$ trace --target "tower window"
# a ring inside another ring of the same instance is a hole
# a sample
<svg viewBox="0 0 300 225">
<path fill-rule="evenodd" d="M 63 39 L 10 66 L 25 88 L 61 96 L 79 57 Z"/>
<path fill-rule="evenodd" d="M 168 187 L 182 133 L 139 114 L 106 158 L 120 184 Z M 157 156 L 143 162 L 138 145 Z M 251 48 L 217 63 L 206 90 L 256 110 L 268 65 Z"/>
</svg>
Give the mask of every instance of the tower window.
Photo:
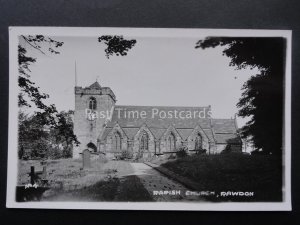
<svg viewBox="0 0 300 225">
<path fill-rule="evenodd" d="M 98 109 L 97 108 L 97 103 L 95 98 L 93 97 L 91 97 L 89 101 L 89 109 L 94 110 Z"/>
</svg>

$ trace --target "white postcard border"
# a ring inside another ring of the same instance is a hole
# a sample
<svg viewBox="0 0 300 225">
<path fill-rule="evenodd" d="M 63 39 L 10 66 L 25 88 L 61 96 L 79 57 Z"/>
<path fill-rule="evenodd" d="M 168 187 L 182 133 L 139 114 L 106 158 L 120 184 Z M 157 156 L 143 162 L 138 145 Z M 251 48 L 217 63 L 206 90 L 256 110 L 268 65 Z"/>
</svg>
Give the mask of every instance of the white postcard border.
<svg viewBox="0 0 300 225">
<path fill-rule="evenodd" d="M 188 29 L 166 28 L 100 28 L 60 27 L 9 27 L 9 111 L 8 152 L 7 183 L 7 196 L 6 207 L 11 208 L 37 208 L 60 209 L 102 209 L 125 210 L 192 210 L 215 211 L 287 211 L 291 210 L 291 43 L 292 31 L 288 30 L 258 30 L 226 29 Z M 184 38 L 195 37 L 200 38 L 208 36 L 220 36 L 225 37 L 229 36 L 250 37 L 283 37 L 287 39 L 285 86 L 285 102 L 284 151 L 284 191 L 283 202 L 277 203 L 261 202 L 263 203 L 254 203 L 250 202 L 244 203 L 212 203 L 162 202 L 151 203 L 121 202 L 23 202 L 15 202 L 15 189 L 17 181 L 17 169 L 18 165 L 17 160 L 17 145 L 18 139 L 17 135 L 18 127 L 18 112 L 17 97 L 19 90 L 18 85 L 18 35 L 32 35 L 39 34 L 51 36 L 79 36 L 84 37 L 104 35 L 121 35 L 132 37 L 180 37 Z"/>
</svg>

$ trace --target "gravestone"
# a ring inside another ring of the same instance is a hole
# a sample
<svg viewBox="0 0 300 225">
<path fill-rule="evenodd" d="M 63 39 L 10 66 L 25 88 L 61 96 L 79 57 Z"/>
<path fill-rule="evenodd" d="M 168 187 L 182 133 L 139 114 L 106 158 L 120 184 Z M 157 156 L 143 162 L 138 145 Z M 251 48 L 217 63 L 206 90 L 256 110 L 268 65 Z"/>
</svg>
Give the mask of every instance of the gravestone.
<svg viewBox="0 0 300 225">
<path fill-rule="evenodd" d="M 86 150 L 83 150 L 82 155 L 83 162 L 83 166 L 84 170 L 86 168 L 90 168 L 91 166 L 91 153 L 88 149 L 84 149 Z"/>
<path fill-rule="evenodd" d="M 41 171 L 39 171 L 35 172 L 35 167 L 33 166 L 31 166 L 31 170 L 30 173 L 28 173 L 30 177 L 30 182 L 32 185 L 39 181 L 40 179 L 44 185 L 46 183 L 48 182 L 47 179 L 47 170 L 46 166 L 43 166 L 43 170 Z"/>
<path fill-rule="evenodd" d="M 31 166 L 31 170 L 29 174 L 30 178 L 30 182 L 32 186 L 33 185 L 35 184 L 36 176 L 35 171 L 35 167 L 33 166 Z"/>
<path fill-rule="evenodd" d="M 29 184 L 25 185 L 18 185 L 16 188 L 16 201 L 18 202 L 31 201 L 39 201 L 42 197 L 44 192 L 50 189 L 50 188 L 46 179 L 47 173 L 46 166 L 43 166 L 43 170 L 41 171 L 35 171 L 35 167 L 31 165 L 30 170 L 31 171 L 27 174 L 30 176 L 30 186 Z M 39 182 L 42 181 L 42 183 Z"/>
</svg>

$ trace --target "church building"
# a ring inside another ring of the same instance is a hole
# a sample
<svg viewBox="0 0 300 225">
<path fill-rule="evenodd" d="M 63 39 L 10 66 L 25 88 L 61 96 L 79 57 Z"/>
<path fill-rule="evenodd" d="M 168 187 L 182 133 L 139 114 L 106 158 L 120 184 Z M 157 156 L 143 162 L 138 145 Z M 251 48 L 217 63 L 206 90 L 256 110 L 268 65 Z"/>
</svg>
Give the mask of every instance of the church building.
<svg viewBox="0 0 300 225">
<path fill-rule="evenodd" d="M 225 150 L 242 152 L 242 141 L 238 134 L 236 119 L 215 119 L 211 117 L 211 106 L 195 107 L 146 106 L 116 105 L 116 97 L 112 90 L 108 87 L 102 87 L 96 82 L 88 87 L 75 87 L 74 132 L 80 142 L 80 146 L 74 146 L 73 155 L 74 158 L 79 158 L 83 150 L 87 148 L 98 154 L 104 154 L 109 158 L 115 157 L 125 151 L 129 154 L 136 158 L 145 158 L 160 155 L 166 156 L 174 154 L 179 150 L 185 148 L 188 154 L 193 154 L 200 151 L 209 154 L 218 154 Z"/>
</svg>

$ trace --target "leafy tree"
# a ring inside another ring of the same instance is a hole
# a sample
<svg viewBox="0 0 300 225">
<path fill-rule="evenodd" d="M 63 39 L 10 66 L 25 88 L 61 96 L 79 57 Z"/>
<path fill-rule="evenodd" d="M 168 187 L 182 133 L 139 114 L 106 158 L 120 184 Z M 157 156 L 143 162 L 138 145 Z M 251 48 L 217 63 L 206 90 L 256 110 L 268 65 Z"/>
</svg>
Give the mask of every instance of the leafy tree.
<svg viewBox="0 0 300 225">
<path fill-rule="evenodd" d="M 116 36 L 106 35 L 98 38 L 98 40 L 101 44 L 102 41 L 106 46 L 105 52 L 107 58 L 114 55 L 114 54 L 118 56 L 120 55 L 123 56 L 127 55 L 128 51 L 136 44 L 136 40 L 132 39 L 133 40 L 127 40 L 122 37 L 124 36 Z"/>
<path fill-rule="evenodd" d="M 35 83 L 30 80 L 30 69 L 29 67 L 31 64 L 36 62 L 36 58 L 31 57 L 27 55 L 27 51 L 25 47 L 21 45 L 21 40 L 18 49 L 19 76 L 18 81 L 21 92 L 18 96 L 19 100 L 19 107 L 24 106 L 31 107 L 31 105 L 23 96 L 27 96 L 30 100 L 32 102 L 36 105 L 36 107 L 42 110 L 45 110 L 51 113 L 57 112 L 54 105 L 47 106 L 41 101 L 49 97 L 49 95 L 40 92 L 39 87 L 36 87 Z M 56 41 L 48 37 L 42 35 L 30 36 L 32 35 L 27 36 L 21 35 L 20 37 L 23 41 L 23 43 L 27 43 L 31 47 L 39 52 L 44 55 L 46 54 L 46 51 L 52 54 L 60 54 L 56 49 L 62 46 L 63 42 Z"/>
<path fill-rule="evenodd" d="M 257 67 L 261 73 L 252 76 L 242 87 L 243 93 L 237 105 L 239 109 L 238 115 L 242 117 L 249 117 L 250 119 L 241 130 L 242 137 L 250 137 L 257 149 L 261 149 L 266 153 L 282 154 L 282 148 L 283 112 L 283 82 L 285 66 L 285 51 L 286 43 L 285 39 L 274 37 L 270 38 L 260 37 L 255 38 L 241 37 L 209 37 L 196 43 L 196 48 L 213 48 L 219 46 L 224 46 L 223 54 L 231 59 L 230 64 L 240 70 L 249 67 L 252 69 Z"/>
<path fill-rule="evenodd" d="M 41 122 L 39 117 L 35 115 L 30 116 L 20 111 L 19 114 L 19 128 L 18 132 L 19 138 L 18 145 L 19 143 L 19 157 L 20 159 L 24 157 L 25 156 L 28 158 L 43 158 L 47 156 L 48 148 L 48 142 L 47 140 L 49 136 L 45 127 Z"/>
<path fill-rule="evenodd" d="M 72 144 L 79 144 L 77 139 L 73 132 L 73 125 L 72 116 L 74 112 L 70 110 L 69 112 L 62 111 L 56 115 L 56 125 L 54 126 L 45 125 L 42 118 L 36 113 L 30 116 L 21 111 L 19 113 L 19 158 L 21 159 L 25 156 L 28 158 L 52 158 L 54 159 L 63 157 L 66 158 L 72 156 Z"/>
<path fill-rule="evenodd" d="M 74 113 L 75 112 L 70 110 L 67 112 L 63 111 L 59 113 L 56 115 L 57 119 L 57 126 L 53 129 L 51 133 L 52 135 L 55 139 L 56 143 L 62 143 L 64 144 L 63 157 L 71 157 L 72 155 L 72 145 L 73 143 L 77 145 L 81 143 L 77 140 L 76 136 L 73 132 L 73 122 L 72 117 Z"/>
</svg>

